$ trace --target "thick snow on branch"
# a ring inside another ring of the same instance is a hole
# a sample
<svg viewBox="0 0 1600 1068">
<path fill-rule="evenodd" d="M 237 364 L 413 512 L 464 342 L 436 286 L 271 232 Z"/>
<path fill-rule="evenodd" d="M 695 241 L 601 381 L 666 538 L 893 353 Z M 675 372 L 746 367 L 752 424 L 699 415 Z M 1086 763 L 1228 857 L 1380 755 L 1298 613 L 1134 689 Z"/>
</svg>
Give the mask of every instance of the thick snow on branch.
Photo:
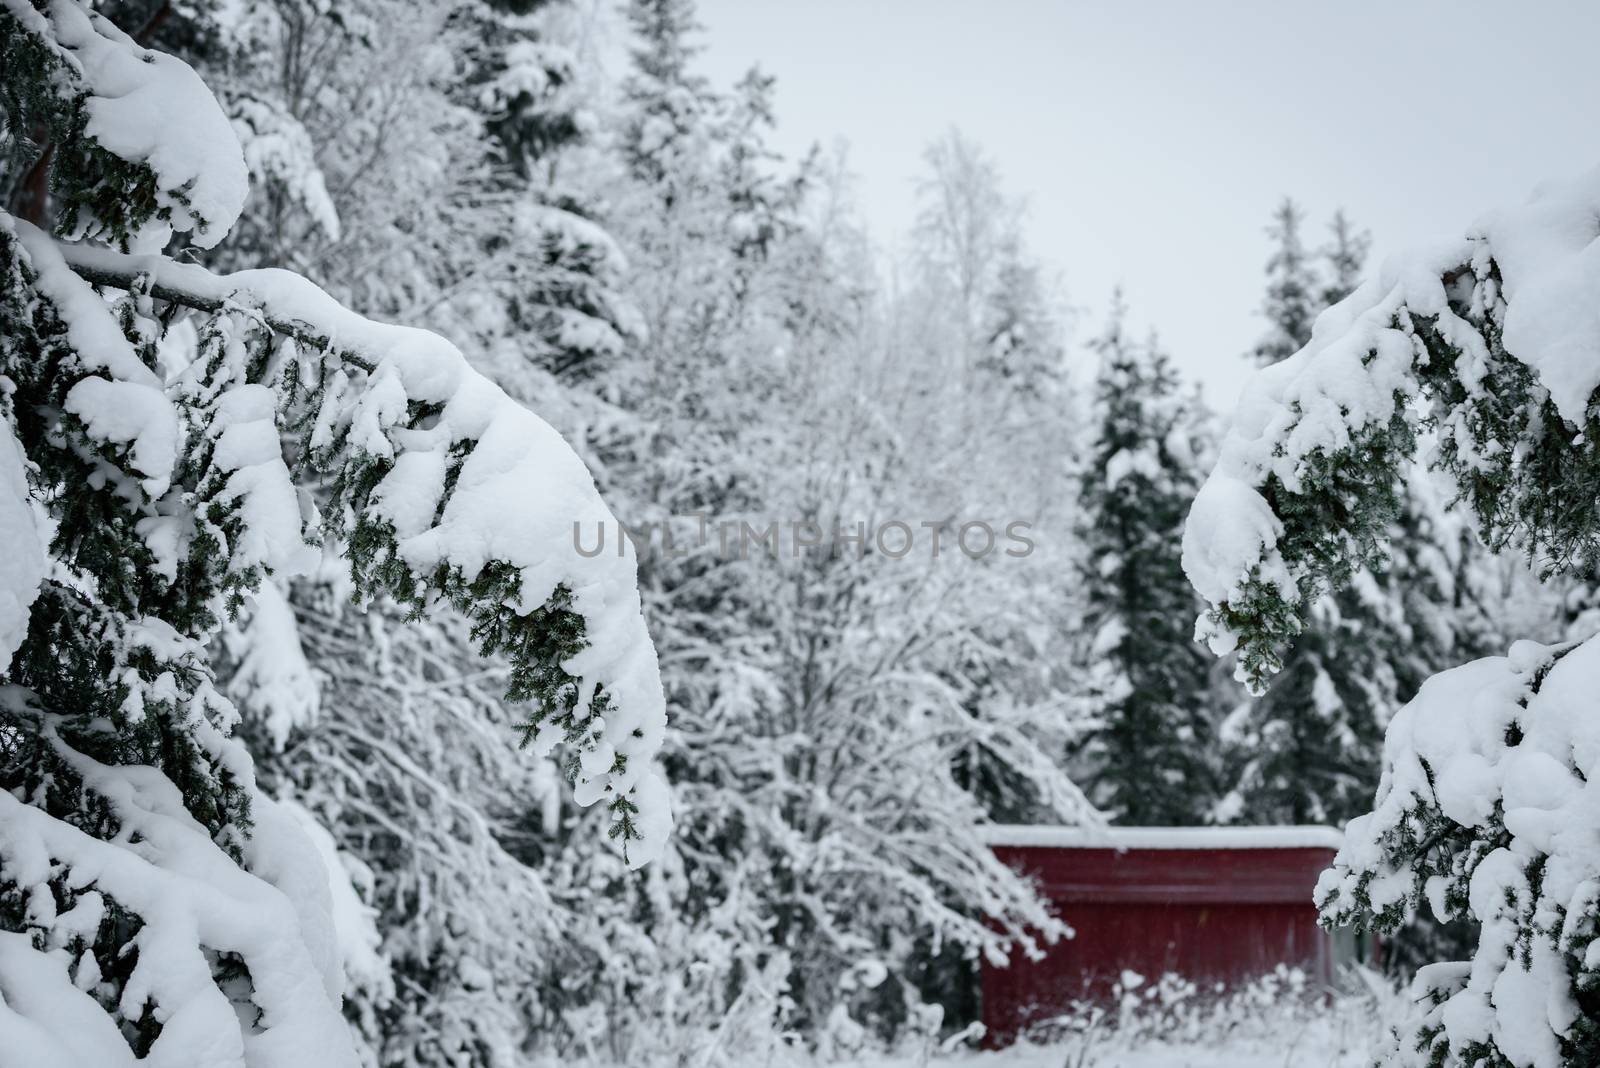
<svg viewBox="0 0 1600 1068">
<path fill-rule="evenodd" d="M 232 698 L 257 710 L 272 746 L 281 751 L 295 730 L 309 728 L 316 723 L 321 703 L 321 680 L 306 658 L 292 608 L 277 584 L 264 581 L 251 599 L 251 605 L 245 618 L 225 627 L 222 634 L 223 645 L 236 662 L 229 689 Z"/>
<path fill-rule="evenodd" d="M 231 100 L 228 109 L 251 176 L 258 185 L 270 188 L 274 184 L 302 206 L 330 240 L 337 241 L 343 233 L 338 212 L 327 189 L 325 176 L 317 163 L 311 137 L 301 122 L 284 107 L 272 101 L 248 95 L 242 95 Z"/>
<path fill-rule="evenodd" d="M 133 912 L 143 924 L 133 940 L 138 949 L 115 1011 L 131 1023 L 152 1012 L 162 1026 L 144 1063 L 261 1068 L 356 1064 L 337 1001 L 343 987 L 327 875 L 294 818 L 257 793 L 252 800 L 255 829 L 245 851 L 251 872 L 237 865 L 190 815 L 172 781 L 149 766 L 106 766 L 76 752 L 56 736 L 47 719 L 45 734 L 58 754 L 108 806 L 122 832 L 105 842 L 0 790 L 0 869 L 28 894 L 28 921 L 33 934 L 0 934 L 0 1028 L 10 1041 L 37 1042 L 36 1060 L 7 1060 L 13 1049 L 0 1050 L 0 1062 L 22 1064 L 132 1064 L 128 1044 L 104 1010 L 89 1000 L 99 983 L 101 964 L 86 948 L 113 906 Z M 248 985 L 217 982 L 218 957 L 236 959 L 247 971 Z M 69 886 L 75 904 L 58 914 L 51 883 Z M 211 733 L 207 741 L 228 750 L 236 745 Z M 5 700 L 27 701 L 26 693 L 9 687 Z M 249 767 L 242 750 L 234 753 L 234 763 Z"/>
<path fill-rule="evenodd" d="M 1600 307 L 1594 296 L 1600 289 L 1600 172 L 1599 168 L 1577 178 L 1541 186 L 1527 205 L 1488 214 L 1474 230 L 1475 254 L 1479 259 L 1491 255 L 1497 267 L 1506 305 L 1503 340 L 1506 350 L 1534 369 L 1566 423 L 1583 426 L 1595 388 L 1600 385 Z"/>
<path fill-rule="evenodd" d="M 63 75 L 55 89 L 64 101 L 83 93 L 86 122 L 81 132 L 101 148 L 126 162 L 147 165 L 156 177 L 156 203 L 168 216 L 150 236 L 163 246 L 173 230 L 190 232 L 195 244 L 209 249 L 228 233 L 238 218 L 248 191 L 248 175 L 240 146 L 228 121 L 197 73 L 173 56 L 142 48 L 105 18 L 72 0 L 52 0 L 42 12 L 26 0 L 0 0 L 3 10 L 53 54 Z"/>
<path fill-rule="evenodd" d="M 586 557 L 575 550 L 573 530 L 616 526 L 582 462 L 556 431 L 472 368 L 454 345 L 428 331 L 370 321 L 347 310 L 313 284 L 287 271 L 268 269 L 216 275 L 198 266 L 66 244 L 59 252 L 86 279 L 125 287 L 148 275 L 155 294 L 208 310 L 230 305 L 256 310 L 269 324 L 349 365 L 326 386 L 324 430 L 311 447 L 331 447 L 341 432 L 349 455 L 382 465 L 384 473 L 367 500 L 365 518 L 391 527 L 399 558 L 419 584 L 432 585 L 443 568 L 471 584 L 492 565 L 510 565 L 518 578 L 510 607 L 526 616 L 565 596 L 583 623 L 583 646 L 561 665 L 576 685 L 575 724 L 544 720 L 532 739 L 539 752 L 581 733 L 576 787 L 579 803 L 626 798 L 639 809 L 626 847 L 630 864 L 637 866 L 659 855 L 671 827 L 665 788 L 650 768 L 665 732 L 665 708 L 653 646 L 644 626 L 632 549 Z M 604 714 L 590 714 L 597 694 L 605 695 Z"/>
<path fill-rule="evenodd" d="M 67 339 L 86 375 L 66 394 L 65 410 L 81 419 L 92 439 L 127 448 L 132 467 L 141 477 L 142 488 L 153 500 L 167 492 L 178 456 L 180 425 L 178 414 L 159 377 L 139 359 L 103 298 L 70 269 L 60 253 L 64 247 L 43 231 L 22 220 L 0 215 L 0 228 L 14 234 L 27 256 L 36 289 L 54 305 L 67 331 Z"/>
<path fill-rule="evenodd" d="M 1526 205 L 1486 215 L 1463 239 L 1393 258 L 1348 298 L 1319 316 L 1310 343 L 1293 357 L 1255 373 L 1242 392 L 1214 471 L 1196 497 L 1184 536 L 1184 567 L 1195 587 L 1213 606 L 1197 632 L 1221 655 L 1243 644 L 1241 667 L 1255 684 L 1276 667 L 1252 633 L 1274 609 L 1292 613 L 1310 593 L 1369 560 L 1382 523 L 1366 523 L 1369 503 L 1396 478 L 1400 462 L 1415 448 L 1416 396 L 1430 393 L 1436 430 L 1452 456 L 1451 472 L 1462 482 L 1476 469 L 1519 463 L 1521 454 L 1487 438 L 1506 434 L 1481 414 L 1489 405 L 1510 403 L 1483 385 L 1495 361 L 1520 363 L 1533 373 L 1529 420 L 1546 399 L 1572 431 L 1586 425 L 1592 391 L 1600 381 L 1600 316 L 1594 299 L 1600 280 L 1600 169 L 1574 180 L 1542 187 Z M 1272 637 L 1283 641 L 1297 628 L 1278 622 Z"/>
<path fill-rule="evenodd" d="M 138 1063 L 113 1020 L 90 995 L 76 985 L 63 956 L 37 950 L 28 934 L 0 931 L 0 1032 L 6 1039 L 5 1049 L 0 1049 L 0 1064 L 7 1068 L 79 1068 L 89 1064 L 102 1068 L 134 1068 Z"/>
<path fill-rule="evenodd" d="M 1410 389 L 1411 366 L 1417 350 L 1411 330 L 1399 319 L 1404 313 L 1449 316 L 1442 275 L 1471 258 L 1471 247 L 1464 242 L 1425 255 L 1390 260 L 1378 275 L 1318 318 L 1310 343 L 1294 356 L 1256 372 L 1243 389 L 1213 471 L 1197 495 L 1184 535 L 1184 569 L 1200 594 L 1215 605 L 1232 601 L 1255 568 L 1292 600 L 1298 575 L 1287 565 L 1276 547 L 1284 527 L 1261 490 L 1270 476 L 1291 492 L 1299 490 L 1309 461 L 1318 454 L 1348 448 L 1360 428 L 1388 423 Z M 1232 646 L 1214 641 L 1218 653 Z"/>
<path fill-rule="evenodd" d="M 22 449 L 7 421 L 0 418 L 0 544 L 6 548 L 0 555 L 0 661 L 8 662 L 26 637 L 30 609 L 46 573 L 45 558 L 27 486 Z"/>
<path fill-rule="evenodd" d="M 1482 659 L 1431 678 L 1392 721 L 1385 742 L 1385 769 L 1374 812 L 1351 821 L 1333 869 L 1323 874 L 1316 891 L 1317 904 L 1333 919 L 1347 923 L 1361 914 L 1400 916 L 1424 902 L 1441 921 L 1466 914 L 1482 927 L 1471 965 L 1435 965 L 1418 973 L 1416 994 L 1425 1014 L 1457 1054 L 1490 1040 L 1513 1064 L 1545 1067 L 1565 1064 L 1560 1043 L 1580 1016 L 1576 997 L 1600 976 L 1595 907 L 1600 900 L 1600 843 L 1594 814 L 1600 809 L 1600 725 L 1594 697 L 1600 684 L 1600 638 L 1579 645 L 1550 647 L 1518 641 L 1507 656 Z M 1394 856 L 1396 842 L 1414 843 L 1424 851 L 1420 860 Z M 1471 850 L 1431 854 L 1430 845 L 1473 841 Z"/>
</svg>

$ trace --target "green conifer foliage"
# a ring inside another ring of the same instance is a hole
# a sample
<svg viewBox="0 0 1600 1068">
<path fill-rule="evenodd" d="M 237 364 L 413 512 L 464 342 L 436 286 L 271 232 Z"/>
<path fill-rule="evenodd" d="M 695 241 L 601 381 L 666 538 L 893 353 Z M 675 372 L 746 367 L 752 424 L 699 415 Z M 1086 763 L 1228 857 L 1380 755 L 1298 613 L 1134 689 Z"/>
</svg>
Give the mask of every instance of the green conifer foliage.
<svg viewBox="0 0 1600 1068">
<path fill-rule="evenodd" d="M 1080 482 L 1080 533 L 1085 546 L 1086 629 L 1091 636 L 1089 702 L 1096 727 L 1088 734 L 1082 756 L 1090 763 L 1091 800 L 1122 822 L 1139 825 L 1179 825 L 1203 822 L 1215 800 L 1216 783 L 1210 757 L 1214 749 L 1205 656 L 1194 644 L 1186 619 L 1194 596 L 1180 568 L 1179 543 L 1183 519 L 1197 480 L 1195 460 L 1202 447 L 1194 417 L 1171 363 L 1153 339 L 1141 344 L 1125 336 L 1120 297 L 1107 328 L 1094 345 L 1102 360 L 1094 388 L 1094 436 Z"/>
<path fill-rule="evenodd" d="M 1401 469 L 1383 496 L 1393 517 L 1391 551 L 1355 583 L 1304 603 L 1293 625 L 1296 638 L 1283 654 L 1273 687 L 1241 705 L 1227 724 L 1227 773 L 1233 793 L 1222 811 L 1229 819 L 1271 823 L 1343 823 L 1365 807 L 1376 784 L 1384 725 L 1427 676 L 1452 661 L 1452 631 L 1442 618 L 1454 594 L 1439 538 L 1445 535 L 1428 511 L 1422 478 Z M 1303 248 L 1299 234 L 1302 213 L 1286 198 L 1269 230 L 1277 245 L 1268 265 L 1268 292 L 1264 308 L 1271 321 L 1268 335 L 1252 356 L 1269 365 L 1298 351 L 1310 341 L 1315 314 L 1348 296 L 1358 282 L 1370 239 L 1338 211 L 1331 220 L 1329 241 L 1313 254 Z"/>
</svg>

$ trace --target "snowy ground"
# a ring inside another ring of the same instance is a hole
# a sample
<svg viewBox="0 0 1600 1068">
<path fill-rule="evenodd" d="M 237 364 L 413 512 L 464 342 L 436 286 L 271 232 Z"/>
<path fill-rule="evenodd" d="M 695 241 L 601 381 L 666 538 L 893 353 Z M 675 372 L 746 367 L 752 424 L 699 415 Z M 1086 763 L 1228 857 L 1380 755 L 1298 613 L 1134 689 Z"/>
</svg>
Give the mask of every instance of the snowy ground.
<svg viewBox="0 0 1600 1068">
<path fill-rule="evenodd" d="M 1043 1044 L 1026 1044 L 999 1051 L 915 1051 L 895 1056 L 861 1057 L 847 1063 L 849 1068 L 1364 1068 L 1373 1063 L 1390 1024 L 1404 1011 L 1406 1000 L 1388 982 L 1370 973 L 1348 973 L 1343 993 L 1329 997 L 1310 995 L 1299 973 L 1281 969 L 1279 975 L 1269 976 L 1220 1000 L 1202 998 L 1192 985 L 1170 976 L 1153 985 L 1141 982 L 1124 994 L 1122 1010 L 1064 1019 L 1060 1037 Z"/>
<path fill-rule="evenodd" d="M 1172 975 L 1152 983 L 1125 972 L 1129 986 L 1119 986 L 1121 1004 L 1108 1010 L 1085 1005 L 1053 1020 L 1048 1037 L 993 1052 L 966 1048 L 962 1039 L 929 1040 L 925 1046 L 913 1041 L 896 1052 L 843 1052 L 833 1043 L 860 1041 L 861 1029 L 831 1021 L 819 1049 L 802 1049 L 791 1043 L 794 1038 L 756 1032 L 724 1033 L 713 1046 L 673 1050 L 669 1035 L 659 1053 L 627 1068 L 662 1068 L 691 1063 L 706 1068 L 1127 1068 L 1365 1068 L 1375 1061 L 1390 1027 L 1404 1014 L 1410 1002 L 1389 981 L 1370 972 L 1346 972 L 1337 993 L 1314 990 L 1299 972 L 1281 967 L 1277 972 L 1226 994 L 1208 993 Z M 584 1063 L 584 1068 L 622 1068 L 603 1061 Z"/>
<path fill-rule="evenodd" d="M 1003 1051 L 962 1053 L 924 1058 L 915 1055 L 851 1062 L 849 1068 L 1365 1068 L 1373 1062 L 1373 1036 L 1365 1036 L 1353 1041 L 1328 1029 L 1309 1028 L 1297 1034 L 1284 1033 L 1268 1039 L 1205 1040 L 1203 1045 L 1155 1041 L 1129 1046 L 1114 1041 L 1086 1046 L 1080 1042 L 1057 1045 L 1014 1047 Z"/>
</svg>

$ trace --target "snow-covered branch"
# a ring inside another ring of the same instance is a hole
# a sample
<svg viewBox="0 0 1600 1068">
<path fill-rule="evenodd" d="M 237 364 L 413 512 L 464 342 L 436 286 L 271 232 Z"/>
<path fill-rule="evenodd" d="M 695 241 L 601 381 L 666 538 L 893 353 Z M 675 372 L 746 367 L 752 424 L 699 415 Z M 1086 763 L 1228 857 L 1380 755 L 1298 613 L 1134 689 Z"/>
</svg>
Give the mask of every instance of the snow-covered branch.
<svg viewBox="0 0 1600 1068">
<path fill-rule="evenodd" d="M 1451 475 L 1494 548 L 1516 543 L 1557 571 L 1600 560 L 1591 446 L 1600 436 L 1590 397 L 1600 378 L 1600 328 L 1581 309 L 1587 304 L 1600 208 L 1600 170 L 1542 188 L 1528 204 L 1485 216 L 1462 240 L 1396 257 L 1346 299 L 1319 317 L 1309 343 L 1293 356 L 1256 374 L 1242 394 L 1215 470 L 1195 498 L 1184 540 L 1184 569 L 1211 606 L 1198 630 L 1219 655 L 1238 650 L 1240 677 L 1259 690 L 1281 665 L 1283 649 L 1301 629 L 1300 610 L 1318 592 L 1347 581 L 1354 571 L 1382 559 L 1389 522 L 1397 515 L 1403 466 L 1419 451 L 1422 430 L 1432 430 L 1438 445 L 1428 460 Z"/>
<path fill-rule="evenodd" d="M 616 525 L 582 463 L 554 430 L 471 368 L 456 346 L 430 332 L 368 320 L 347 310 L 312 283 L 290 272 L 266 268 L 223 275 L 163 258 L 57 242 L 62 259 L 86 281 L 126 289 L 145 285 L 153 295 L 213 314 L 229 309 L 260 316 L 268 327 L 322 353 L 321 361 L 301 360 L 301 383 L 319 407 L 311 443 L 311 462 L 333 475 L 339 494 L 327 512 L 336 519 L 345 508 L 356 518 L 348 534 L 358 570 L 418 607 L 442 595 L 466 612 L 483 641 L 511 655 L 513 692 L 541 703 L 530 715 L 529 739 L 541 753 L 563 739 L 581 750 L 576 772 L 582 804 L 605 798 L 617 815 L 620 839 L 634 865 L 656 856 L 670 827 L 665 795 L 649 766 L 666 726 L 655 654 L 640 611 L 632 552 L 585 557 L 572 549 L 571 530 Z"/>
</svg>

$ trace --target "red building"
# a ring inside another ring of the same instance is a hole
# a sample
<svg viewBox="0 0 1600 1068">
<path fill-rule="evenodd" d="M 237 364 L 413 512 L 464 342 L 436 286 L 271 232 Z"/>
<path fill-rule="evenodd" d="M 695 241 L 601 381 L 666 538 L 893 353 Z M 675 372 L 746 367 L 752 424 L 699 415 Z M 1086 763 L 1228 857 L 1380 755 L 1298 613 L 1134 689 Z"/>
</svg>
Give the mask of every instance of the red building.
<svg viewBox="0 0 1600 1068">
<path fill-rule="evenodd" d="M 1007 1044 L 1027 1024 L 1054 1016 L 1075 1001 L 1109 1001 L 1113 985 L 1126 969 L 1152 980 L 1170 972 L 1207 985 L 1221 981 L 1231 988 L 1274 969 L 1280 963 L 1301 968 L 1311 981 L 1332 981 L 1336 954 L 1334 939 L 1317 925 L 1311 894 L 1320 872 L 1330 864 L 1340 840 L 1339 832 L 1327 827 L 1111 828 L 1095 831 L 1058 827 L 994 826 L 987 836 L 999 859 L 1034 878 L 1063 920 L 1075 928 L 1075 937 L 1047 948 L 1044 959 L 1031 962 L 1018 952 L 1007 967 L 982 966 L 982 1017 L 992 1043 Z"/>
</svg>

